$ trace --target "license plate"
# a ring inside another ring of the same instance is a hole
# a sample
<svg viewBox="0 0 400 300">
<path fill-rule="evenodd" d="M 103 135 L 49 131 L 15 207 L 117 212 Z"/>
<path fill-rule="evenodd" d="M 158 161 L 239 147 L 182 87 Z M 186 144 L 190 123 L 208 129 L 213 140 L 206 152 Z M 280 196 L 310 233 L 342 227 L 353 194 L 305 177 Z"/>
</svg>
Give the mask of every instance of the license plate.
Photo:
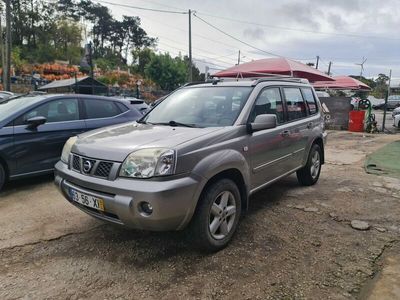
<svg viewBox="0 0 400 300">
<path fill-rule="evenodd" d="M 104 200 L 100 198 L 86 194 L 77 191 L 73 189 L 70 189 L 70 193 L 72 200 L 85 206 L 96 209 L 102 211 L 104 211 Z"/>
</svg>

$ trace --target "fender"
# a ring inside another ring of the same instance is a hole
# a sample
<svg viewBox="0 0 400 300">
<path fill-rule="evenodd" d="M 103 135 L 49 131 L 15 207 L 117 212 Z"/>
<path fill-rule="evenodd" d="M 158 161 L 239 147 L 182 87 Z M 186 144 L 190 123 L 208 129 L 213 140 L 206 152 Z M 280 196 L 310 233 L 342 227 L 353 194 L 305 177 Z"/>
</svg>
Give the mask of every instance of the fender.
<svg viewBox="0 0 400 300">
<path fill-rule="evenodd" d="M 195 200 L 193 206 L 187 214 L 184 220 L 179 227 L 182 228 L 191 220 L 196 208 L 202 192 L 204 188 L 211 178 L 220 173 L 227 170 L 234 169 L 238 170 L 240 172 L 245 183 L 246 194 L 248 199 L 250 182 L 249 166 L 246 159 L 239 151 L 231 149 L 226 149 L 212 153 L 199 161 L 195 166 L 191 172 L 200 178 L 202 178 L 193 196 Z"/>
</svg>

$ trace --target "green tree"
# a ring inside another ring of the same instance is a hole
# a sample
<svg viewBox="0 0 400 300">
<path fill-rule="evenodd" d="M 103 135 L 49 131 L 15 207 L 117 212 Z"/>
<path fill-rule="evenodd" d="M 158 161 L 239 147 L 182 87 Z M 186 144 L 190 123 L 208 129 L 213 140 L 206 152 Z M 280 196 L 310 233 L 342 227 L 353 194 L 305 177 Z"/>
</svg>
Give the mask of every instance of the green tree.
<svg viewBox="0 0 400 300">
<path fill-rule="evenodd" d="M 181 57 L 172 58 L 168 53 L 156 55 L 157 54 L 152 55 L 150 62 L 146 65 L 145 69 L 145 73 L 148 78 L 152 80 L 159 85 L 162 89 L 171 91 L 177 88 L 185 82 L 187 78 L 188 74 L 188 70 L 187 66 L 184 61 Z"/>
<path fill-rule="evenodd" d="M 137 50 L 137 49 L 132 50 L 133 61 L 134 65 L 133 67 L 133 71 L 138 73 L 142 75 L 145 75 L 145 68 L 150 62 L 152 58 L 155 54 L 153 50 L 149 48 L 143 48 L 145 49 L 141 49 Z"/>
<path fill-rule="evenodd" d="M 58 21 L 56 25 L 56 31 L 55 42 L 57 53 L 59 59 L 68 60 L 72 64 L 78 64 L 81 53 L 81 49 L 82 33 L 81 27 L 75 22 L 64 19 Z"/>
</svg>

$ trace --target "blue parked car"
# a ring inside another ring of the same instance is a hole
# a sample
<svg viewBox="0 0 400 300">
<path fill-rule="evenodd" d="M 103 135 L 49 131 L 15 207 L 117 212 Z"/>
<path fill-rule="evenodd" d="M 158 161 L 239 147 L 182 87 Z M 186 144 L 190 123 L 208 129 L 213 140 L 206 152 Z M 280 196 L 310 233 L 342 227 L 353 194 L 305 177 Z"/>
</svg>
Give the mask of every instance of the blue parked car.
<svg viewBox="0 0 400 300">
<path fill-rule="evenodd" d="M 38 95 L 35 94 L 0 100 L 0 190 L 6 181 L 24 177 L 53 172 L 54 165 L 60 158 L 63 146 L 69 137 L 74 136 L 83 132 L 105 126 L 137 120 L 143 116 L 139 111 L 126 100 L 107 97 L 74 94 L 60 95 Z"/>
</svg>

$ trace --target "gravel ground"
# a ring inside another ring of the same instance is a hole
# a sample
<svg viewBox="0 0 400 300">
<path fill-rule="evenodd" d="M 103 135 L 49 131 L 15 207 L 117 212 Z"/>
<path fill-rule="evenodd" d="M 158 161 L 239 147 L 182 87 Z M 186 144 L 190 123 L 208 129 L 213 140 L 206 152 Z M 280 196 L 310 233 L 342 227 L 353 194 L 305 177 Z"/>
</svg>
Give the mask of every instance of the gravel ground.
<svg viewBox="0 0 400 300">
<path fill-rule="evenodd" d="M 154 233 L 128 230 L 95 220 L 73 207 L 58 194 L 49 177 L 12 183 L 0 195 L 0 299 L 79 299 L 83 298 L 98 299 L 189 299 L 347 299 L 368 298 L 381 269 L 396 255 L 400 238 L 400 179 L 365 174 L 363 167 L 365 155 L 396 139 L 394 135 L 367 135 L 342 132 L 330 132 L 325 164 L 318 184 L 312 187 L 299 187 L 295 176 L 291 176 L 252 196 L 249 210 L 242 220 L 235 238 L 226 249 L 215 254 L 204 255 L 188 244 L 185 232 Z M 358 230 L 353 221 L 360 221 L 368 223 L 368 230 Z"/>
</svg>

